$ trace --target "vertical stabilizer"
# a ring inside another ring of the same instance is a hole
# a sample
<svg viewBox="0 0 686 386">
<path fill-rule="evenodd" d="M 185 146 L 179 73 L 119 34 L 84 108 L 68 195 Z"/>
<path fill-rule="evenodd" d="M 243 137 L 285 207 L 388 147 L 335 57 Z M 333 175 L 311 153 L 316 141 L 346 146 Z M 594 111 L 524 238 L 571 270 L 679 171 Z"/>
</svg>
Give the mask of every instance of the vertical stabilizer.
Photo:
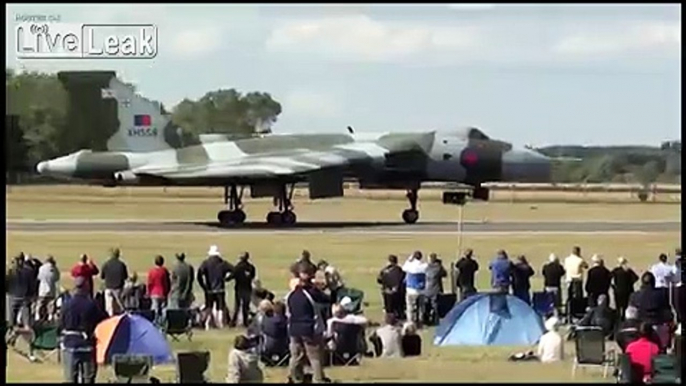
<svg viewBox="0 0 686 386">
<path fill-rule="evenodd" d="M 68 123 L 82 131 L 90 133 L 89 140 L 80 147 L 88 149 L 133 152 L 145 152 L 172 149 L 178 141 L 178 134 L 173 126 L 169 115 L 163 113 L 159 102 L 150 100 L 136 93 L 133 88 L 117 78 L 114 72 L 100 71 L 96 72 L 62 72 L 58 75 L 69 95 L 70 105 Z"/>
</svg>

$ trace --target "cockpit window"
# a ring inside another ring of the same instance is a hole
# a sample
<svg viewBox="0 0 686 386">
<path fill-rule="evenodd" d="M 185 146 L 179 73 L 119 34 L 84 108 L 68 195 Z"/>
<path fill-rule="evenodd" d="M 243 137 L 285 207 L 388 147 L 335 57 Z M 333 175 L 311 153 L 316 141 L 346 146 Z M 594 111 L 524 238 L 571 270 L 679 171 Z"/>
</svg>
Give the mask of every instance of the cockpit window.
<svg viewBox="0 0 686 386">
<path fill-rule="evenodd" d="M 483 132 L 476 128 L 470 128 L 468 129 L 468 133 L 467 135 L 469 139 L 482 140 L 489 140 L 490 138 L 483 133 Z"/>
</svg>

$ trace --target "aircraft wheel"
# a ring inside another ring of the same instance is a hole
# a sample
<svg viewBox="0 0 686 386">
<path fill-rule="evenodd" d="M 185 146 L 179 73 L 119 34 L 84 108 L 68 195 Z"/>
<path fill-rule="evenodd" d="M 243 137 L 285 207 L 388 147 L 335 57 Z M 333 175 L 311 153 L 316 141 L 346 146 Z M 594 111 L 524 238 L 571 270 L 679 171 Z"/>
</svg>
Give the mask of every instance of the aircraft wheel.
<svg viewBox="0 0 686 386">
<path fill-rule="evenodd" d="M 403 211 L 402 216 L 404 222 L 408 224 L 412 224 L 416 223 L 419 217 L 419 213 L 417 210 L 407 209 Z"/>
<path fill-rule="evenodd" d="M 223 225 L 231 224 L 232 212 L 227 210 L 223 210 L 218 213 L 217 218 L 220 224 Z"/>
<path fill-rule="evenodd" d="M 284 225 L 293 225 L 296 223 L 297 219 L 296 215 L 294 212 L 290 211 L 286 211 L 281 214 L 281 220 Z"/>
<path fill-rule="evenodd" d="M 234 212 L 233 211 L 232 219 L 234 223 L 239 224 L 240 224 L 244 223 L 246 219 L 246 215 L 244 211 L 240 209 Z"/>
<path fill-rule="evenodd" d="M 278 212 L 269 212 L 266 219 L 267 223 L 271 225 L 278 225 L 281 223 L 282 217 L 281 219 L 281 214 Z"/>
</svg>

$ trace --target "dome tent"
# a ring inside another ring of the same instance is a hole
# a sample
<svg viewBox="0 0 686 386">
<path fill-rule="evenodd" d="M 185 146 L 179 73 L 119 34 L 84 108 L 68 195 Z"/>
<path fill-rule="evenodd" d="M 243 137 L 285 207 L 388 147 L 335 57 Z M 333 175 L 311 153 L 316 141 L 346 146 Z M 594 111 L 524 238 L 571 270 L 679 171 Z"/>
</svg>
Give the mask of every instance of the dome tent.
<svg viewBox="0 0 686 386">
<path fill-rule="evenodd" d="M 511 295 L 502 293 L 485 293 L 471 296 L 456 305 L 441 321 L 435 332 L 434 344 L 438 346 L 465 345 L 518 346 L 535 344 L 545 332 L 542 318 L 531 307 L 521 300 Z"/>
</svg>

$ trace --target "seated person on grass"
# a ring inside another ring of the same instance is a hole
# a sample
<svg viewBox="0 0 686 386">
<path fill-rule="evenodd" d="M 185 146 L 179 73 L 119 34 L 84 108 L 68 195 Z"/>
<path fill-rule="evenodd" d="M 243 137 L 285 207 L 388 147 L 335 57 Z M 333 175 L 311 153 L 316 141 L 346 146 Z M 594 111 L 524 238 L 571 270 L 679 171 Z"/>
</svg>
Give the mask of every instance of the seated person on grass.
<svg viewBox="0 0 686 386">
<path fill-rule="evenodd" d="M 421 351 L 422 341 L 420 336 L 418 335 L 416 325 L 411 322 L 406 322 L 403 326 L 402 333 L 402 337 L 401 344 L 402 348 L 403 356 L 407 357 L 416 356 L 421 356 Z"/>
</svg>

